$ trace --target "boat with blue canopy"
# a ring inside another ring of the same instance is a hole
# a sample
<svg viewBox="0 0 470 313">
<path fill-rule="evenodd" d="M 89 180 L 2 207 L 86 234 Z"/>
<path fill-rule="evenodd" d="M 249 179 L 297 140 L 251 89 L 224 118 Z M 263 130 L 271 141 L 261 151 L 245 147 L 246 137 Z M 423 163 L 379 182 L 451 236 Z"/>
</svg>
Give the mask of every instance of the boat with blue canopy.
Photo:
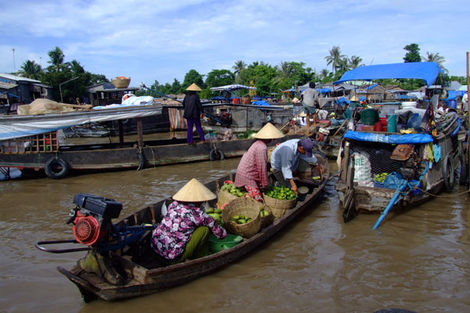
<svg viewBox="0 0 470 313">
<path fill-rule="evenodd" d="M 360 118 L 349 123 L 349 130 L 345 133 L 338 158 L 340 169 L 337 189 L 345 223 L 361 213 L 376 213 L 381 214 L 372 228 L 377 229 L 383 221 L 394 213 L 414 207 L 418 203 L 428 200 L 442 191 L 452 192 L 457 182 L 466 182 L 467 162 L 465 158 L 466 150 L 466 133 L 459 116 L 455 110 L 438 110 L 431 103 L 422 102 L 418 108 L 415 102 L 403 103 L 393 112 L 389 112 L 383 119 L 386 123 L 386 129 L 380 127 L 379 112 L 374 107 L 363 111 Z M 416 62 L 365 66 L 346 72 L 335 84 L 351 80 L 400 79 L 422 79 L 428 87 L 433 85 L 442 71 L 436 62 Z M 379 125 L 378 129 L 374 126 Z"/>
</svg>

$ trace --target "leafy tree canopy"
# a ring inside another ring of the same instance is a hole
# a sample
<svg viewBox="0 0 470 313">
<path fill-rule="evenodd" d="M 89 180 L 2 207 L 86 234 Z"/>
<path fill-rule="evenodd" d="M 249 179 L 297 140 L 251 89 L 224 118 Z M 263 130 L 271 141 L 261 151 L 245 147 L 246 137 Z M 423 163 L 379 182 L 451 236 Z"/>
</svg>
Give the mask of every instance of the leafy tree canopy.
<svg viewBox="0 0 470 313">
<path fill-rule="evenodd" d="M 404 61 L 405 63 L 412 62 L 421 62 L 420 49 L 417 43 L 412 43 L 407 45 L 403 48 L 407 51 L 409 51 L 405 54 Z"/>
</svg>

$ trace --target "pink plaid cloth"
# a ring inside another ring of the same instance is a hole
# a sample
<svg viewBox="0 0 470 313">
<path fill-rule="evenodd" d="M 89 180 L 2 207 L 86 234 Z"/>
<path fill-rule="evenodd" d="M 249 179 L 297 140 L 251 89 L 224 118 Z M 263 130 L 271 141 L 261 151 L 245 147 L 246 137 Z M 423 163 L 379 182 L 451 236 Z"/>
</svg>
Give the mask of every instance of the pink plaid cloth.
<svg viewBox="0 0 470 313">
<path fill-rule="evenodd" d="M 248 186 L 255 187 L 263 189 L 268 185 L 267 166 L 267 147 L 265 143 L 261 140 L 256 140 L 250 147 L 247 152 L 245 152 L 238 166 L 234 183 L 236 187 Z"/>
</svg>

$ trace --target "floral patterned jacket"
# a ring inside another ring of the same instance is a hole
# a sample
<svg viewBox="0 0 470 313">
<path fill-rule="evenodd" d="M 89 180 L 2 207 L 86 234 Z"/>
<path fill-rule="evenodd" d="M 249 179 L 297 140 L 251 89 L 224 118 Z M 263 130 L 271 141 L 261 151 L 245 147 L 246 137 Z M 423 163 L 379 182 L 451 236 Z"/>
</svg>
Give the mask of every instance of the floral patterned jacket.
<svg viewBox="0 0 470 313">
<path fill-rule="evenodd" d="M 192 204 L 187 205 L 174 201 L 168 206 L 167 213 L 157 228 L 153 231 L 151 245 L 155 252 L 161 256 L 169 260 L 175 260 L 183 253 L 186 245 L 189 241 L 194 230 L 200 226 L 207 226 L 215 236 L 222 239 L 226 237 L 226 230 L 217 224 L 214 219 L 205 213 L 202 209 L 197 207 Z"/>
</svg>

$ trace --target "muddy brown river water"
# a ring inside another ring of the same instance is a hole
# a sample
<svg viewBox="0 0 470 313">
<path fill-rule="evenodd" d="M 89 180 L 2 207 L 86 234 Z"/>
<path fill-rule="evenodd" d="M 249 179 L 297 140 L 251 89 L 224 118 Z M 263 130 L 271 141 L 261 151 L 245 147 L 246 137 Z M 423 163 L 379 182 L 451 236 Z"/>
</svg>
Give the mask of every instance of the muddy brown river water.
<svg viewBox="0 0 470 313">
<path fill-rule="evenodd" d="M 67 312 L 72 313 L 123 312 L 222 312 L 227 313 L 252 312 L 374 312 L 380 309 L 400 308 L 418 312 L 470 312 L 470 206 L 462 188 L 426 203 L 384 222 L 377 231 L 370 230 L 377 219 L 378 215 L 361 215 L 347 224 L 343 223 L 333 180 L 329 183 L 324 197 L 306 213 L 302 215 L 271 241 L 246 258 L 215 273 L 182 286 L 149 296 L 113 303 L 98 301 L 87 304 L 83 302 L 77 288 L 56 270 L 57 266 L 71 267 L 84 252 L 65 254 L 50 254 L 37 250 L 34 245 L 37 240 L 72 238 L 71 226 L 65 224 L 74 195 L 78 193 L 89 193 L 112 198 L 124 204 L 123 217 L 145 205 L 174 194 L 192 176 L 206 182 L 223 175 L 237 166 L 239 159 L 161 167 L 143 170 L 82 175 L 56 180 L 46 178 L 0 182 L 0 312 Z"/>
</svg>

